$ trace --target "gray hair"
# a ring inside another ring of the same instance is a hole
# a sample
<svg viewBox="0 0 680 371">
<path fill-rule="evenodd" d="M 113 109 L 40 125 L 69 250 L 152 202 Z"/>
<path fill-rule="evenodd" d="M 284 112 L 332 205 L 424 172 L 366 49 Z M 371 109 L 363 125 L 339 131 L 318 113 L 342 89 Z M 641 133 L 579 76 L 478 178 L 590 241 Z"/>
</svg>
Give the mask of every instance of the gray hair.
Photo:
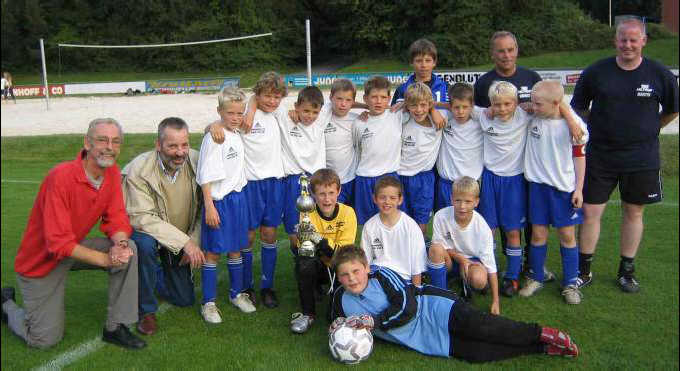
<svg viewBox="0 0 680 371">
<path fill-rule="evenodd" d="M 490 49 L 493 53 L 494 45 L 495 41 L 500 38 L 507 37 L 508 37 L 512 38 L 515 44 L 515 47 L 518 48 L 518 45 L 517 40 L 514 34 L 508 31 L 506 31 L 500 30 L 502 31 L 497 31 L 491 36 L 490 43 Z"/>
<path fill-rule="evenodd" d="M 624 28 L 633 27 L 637 27 L 640 29 L 642 37 L 646 37 L 646 28 L 645 24 L 639 17 L 635 16 L 629 16 L 619 21 L 616 27 L 616 35 L 618 36 Z"/>
<path fill-rule="evenodd" d="M 183 119 L 176 117 L 169 117 L 164 119 L 159 123 L 158 130 L 158 140 L 161 144 L 166 136 L 165 129 L 169 127 L 178 131 L 183 130 L 189 131 L 189 128 L 187 124 Z"/>
<path fill-rule="evenodd" d="M 115 125 L 118 129 L 121 140 L 123 139 L 123 131 L 122 127 L 116 119 L 110 118 L 98 118 L 93 120 L 89 123 L 87 132 L 86 136 L 90 139 L 94 139 L 94 133 L 98 125 L 104 124 L 108 124 Z"/>
</svg>

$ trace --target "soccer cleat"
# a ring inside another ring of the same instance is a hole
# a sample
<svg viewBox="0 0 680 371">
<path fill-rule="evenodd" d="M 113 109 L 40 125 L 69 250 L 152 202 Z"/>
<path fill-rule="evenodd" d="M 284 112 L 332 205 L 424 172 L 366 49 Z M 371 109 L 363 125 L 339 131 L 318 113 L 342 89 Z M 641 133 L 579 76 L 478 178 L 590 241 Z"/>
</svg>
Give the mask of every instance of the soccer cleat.
<svg viewBox="0 0 680 371">
<path fill-rule="evenodd" d="M 566 333 L 558 329 L 549 327 L 541 327 L 540 342 L 558 347 L 559 348 L 564 349 L 569 348 L 572 344 L 570 336 Z"/>
<path fill-rule="evenodd" d="M 591 284 L 593 280 L 593 274 L 594 273 L 590 272 L 586 275 L 579 275 L 577 278 L 576 285 L 579 289 L 587 286 Z"/>
<path fill-rule="evenodd" d="M 257 301 L 255 293 L 253 289 L 251 288 L 249 288 L 241 292 L 247 295 L 253 306 L 255 306 L 257 305 Z"/>
<path fill-rule="evenodd" d="M 618 285 L 623 292 L 630 293 L 636 293 L 640 291 L 640 286 L 638 282 L 633 274 L 625 274 L 620 276 L 617 280 Z"/>
<path fill-rule="evenodd" d="M 547 355 L 556 356 L 563 356 L 571 358 L 577 357 L 580 353 L 578 347 L 574 342 L 567 348 L 561 348 L 555 345 L 551 344 L 546 344 L 544 350 Z"/>
<path fill-rule="evenodd" d="M 306 332 L 310 328 L 314 321 L 314 317 L 297 312 L 292 315 L 291 324 L 291 331 L 295 333 L 301 334 Z"/>
<path fill-rule="evenodd" d="M 231 299 L 230 298 L 231 303 L 245 313 L 251 313 L 256 311 L 256 309 L 251 302 L 248 297 L 248 294 L 243 293 L 239 293 L 235 298 Z"/>
<path fill-rule="evenodd" d="M 1 288 L 2 304 L 3 304 L 9 300 L 16 302 L 15 295 L 15 288 L 10 286 L 9 286 Z M 3 308 L 2 313 L 2 322 L 7 323 L 8 321 L 8 317 Z"/>
<path fill-rule="evenodd" d="M 273 290 L 269 288 L 265 288 L 261 290 L 262 301 L 265 306 L 269 308 L 273 308 L 278 307 L 279 303 L 274 290 Z"/>
<path fill-rule="evenodd" d="M 583 296 L 579 289 L 579 287 L 575 284 L 569 285 L 563 288 L 562 295 L 564 299 L 567 304 L 580 304 Z"/>
<path fill-rule="evenodd" d="M 556 277 L 555 273 L 551 271 L 549 271 L 544 265 L 544 278 L 543 283 L 555 281 Z"/>
<path fill-rule="evenodd" d="M 523 287 L 518 291 L 519 295 L 525 297 L 529 297 L 533 295 L 539 290 L 543 287 L 543 283 L 538 281 L 531 278 L 527 278 Z"/>
<path fill-rule="evenodd" d="M 212 324 L 218 324 L 222 322 L 221 314 L 219 310 L 216 306 L 214 302 L 207 302 L 201 306 L 201 313 L 205 321 Z"/>
<path fill-rule="evenodd" d="M 502 290 L 501 291 L 504 296 L 508 297 L 512 297 L 518 292 L 519 286 L 519 282 L 516 280 L 504 279 L 503 282 Z"/>
</svg>

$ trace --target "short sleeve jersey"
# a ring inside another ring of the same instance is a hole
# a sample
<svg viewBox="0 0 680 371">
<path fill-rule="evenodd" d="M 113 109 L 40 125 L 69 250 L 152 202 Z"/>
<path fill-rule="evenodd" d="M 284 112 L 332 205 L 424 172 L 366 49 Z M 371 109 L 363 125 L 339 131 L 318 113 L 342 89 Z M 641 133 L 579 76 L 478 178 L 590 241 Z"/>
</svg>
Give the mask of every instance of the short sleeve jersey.
<svg viewBox="0 0 680 371">
<path fill-rule="evenodd" d="M 308 125 L 300 123 L 294 123 L 287 114 L 278 117 L 278 121 L 281 132 L 282 148 L 282 160 L 285 175 L 293 175 L 305 173 L 311 174 L 320 169 L 326 167 L 326 141 L 324 131 L 324 124 L 329 120 L 331 111 L 326 104 L 321 110 L 320 114 L 314 122 Z"/>
<path fill-rule="evenodd" d="M 239 134 L 225 129 L 223 129 L 225 137 L 223 144 L 218 144 L 214 142 L 210 133 L 205 135 L 202 142 L 199 156 L 196 182 L 200 185 L 211 183 L 211 195 L 214 200 L 220 200 L 231 192 L 240 192 L 247 182 L 245 175 L 245 164 L 243 143 Z"/>
<path fill-rule="evenodd" d="M 438 76 L 432 73 L 430 80 L 426 83 L 430 89 L 435 102 L 440 102 L 444 103 L 448 101 L 447 91 L 448 87 L 447 83 Z M 416 74 L 412 74 L 406 82 L 402 84 L 395 90 L 391 103 L 393 105 L 400 102 L 404 100 L 405 94 L 407 90 L 410 85 L 416 82 L 415 75 Z"/>
<path fill-rule="evenodd" d="M 525 178 L 531 182 L 544 184 L 554 187 L 562 192 L 574 192 L 576 178 L 572 156 L 572 140 L 567 123 L 563 118 L 555 119 L 547 119 L 535 117 L 530 121 L 525 154 Z M 587 140 L 587 129 L 585 123 L 573 112 L 572 115 L 584 132 Z"/>
<path fill-rule="evenodd" d="M 356 113 L 351 112 L 343 117 L 339 117 L 333 114 L 325 126 L 324 131 L 326 143 L 326 166 L 336 172 L 340 178 L 341 183 L 344 184 L 354 179 L 357 165 L 357 156 L 353 140 L 352 130 L 354 121 L 357 117 Z"/>
<path fill-rule="evenodd" d="M 522 109 L 517 107 L 512 118 L 505 122 L 499 120 L 498 118 L 490 119 L 483 114 L 477 115 L 484 133 L 484 166 L 495 174 L 501 176 L 514 176 L 523 173 L 524 169 L 524 156 L 527 133 L 527 129 L 531 116 Z"/>
<path fill-rule="evenodd" d="M 245 171 L 247 180 L 261 180 L 273 177 L 280 178 L 284 176 L 282 159 L 281 138 L 277 117 L 285 114 L 283 108 L 279 107 L 277 111 L 270 113 L 266 113 L 258 109 L 255 114 L 252 127 L 250 132 L 241 134 L 243 142 L 245 155 Z"/>
<path fill-rule="evenodd" d="M 391 112 L 387 110 L 381 114 L 376 116 L 370 116 L 365 122 L 359 119 L 355 120 L 353 127 L 353 133 L 354 139 L 357 144 L 358 156 L 358 162 L 356 175 L 367 177 L 374 177 L 393 172 L 395 172 L 399 169 L 401 148 L 401 137 L 403 120 L 408 119 L 409 115 L 400 110 L 396 112 Z"/>
<path fill-rule="evenodd" d="M 446 250 L 453 250 L 461 254 L 467 258 L 478 258 L 485 267 L 489 273 L 496 273 L 497 269 L 494 254 L 494 244 L 492 232 L 485 220 L 480 214 L 474 211 L 472 218 L 468 225 L 463 228 L 455 221 L 454 209 L 453 205 L 440 210 L 434 215 L 433 222 L 433 229 L 432 242 L 441 244 Z"/>
<path fill-rule="evenodd" d="M 417 223 L 405 213 L 400 212 L 400 219 L 393 227 L 387 227 L 381 220 L 378 213 L 365 223 L 362 231 L 361 246 L 366 254 L 369 264 L 389 268 L 397 272 L 403 279 L 410 280 L 411 276 L 423 273 L 426 269 L 426 253 L 423 235 Z"/>
<path fill-rule="evenodd" d="M 660 169 L 659 147 L 660 117 L 659 104 L 665 114 L 678 113 L 678 87 L 677 80 L 667 68 L 655 61 L 644 58 L 637 69 L 629 71 L 621 69 L 616 63 L 615 56 L 599 61 L 585 69 L 576 85 L 571 103 L 572 107 L 579 110 L 590 110 L 588 126 L 590 138 L 586 153 L 588 168 L 592 165 L 616 171 L 634 171 Z"/>
<path fill-rule="evenodd" d="M 542 80 L 540 75 L 534 71 L 518 66 L 517 67 L 515 73 L 509 77 L 500 76 L 495 69 L 488 72 L 481 76 L 474 84 L 474 97 L 475 105 L 482 107 L 490 107 L 490 102 L 488 92 L 490 87 L 494 81 L 506 81 L 511 83 L 518 89 L 518 99 L 519 103 L 530 102 L 531 98 L 531 90 L 534 84 Z"/>
<path fill-rule="evenodd" d="M 482 130 L 478 119 L 472 117 L 464 123 L 458 123 L 449 112 L 446 112 L 447 124 L 443 131 L 442 142 L 436 164 L 439 176 L 450 181 L 457 179 L 463 176 L 469 176 L 475 179 L 480 179 L 483 168 L 483 147 L 484 139 Z"/>
<path fill-rule="evenodd" d="M 411 117 L 402 127 L 402 141 L 400 166 L 398 172 L 399 175 L 412 176 L 424 171 L 432 170 L 435 164 L 438 155 L 442 137 L 442 130 L 437 130 L 434 125 L 426 126 L 419 124 Z"/>
</svg>

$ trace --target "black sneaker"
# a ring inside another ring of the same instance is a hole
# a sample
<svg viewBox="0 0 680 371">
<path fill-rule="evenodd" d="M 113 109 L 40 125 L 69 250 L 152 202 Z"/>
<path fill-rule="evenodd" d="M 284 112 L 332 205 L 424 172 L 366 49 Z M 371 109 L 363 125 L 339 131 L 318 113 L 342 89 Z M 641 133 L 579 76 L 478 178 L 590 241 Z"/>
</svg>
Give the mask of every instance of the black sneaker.
<svg viewBox="0 0 680 371">
<path fill-rule="evenodd" d="M 9 300 L 16 302 L 15 295 L 15 288 L 10 286 L 6 287 L 1 288 L 2 304 Z M 4 310 L 2 310 L 2 322 L 7 323 L 8 321 L 8 317 Z"/>
<path fill-rule="evenodd" d="M 579 275 L 577 278 L 576 282 L 576 286 L 580 289 L 587 286 L 591 284 L 593 280 L 593 276 L 592 272 L 590 272 L 586 275 Z"/>
<path fill-rule="evenodd" d="M 519 282 L 516 280 L 504 279 L 501 291 L 502 294 L 507 297 L 512 297 L 518 292 L 519 288 Z"/>
<path fill-rule="evenodd" d="M 640 291 L 640 286 L 638 282 L 633 274 L 625 274 L 618 277 L 617 282 L 621 290 L 627 293 L 636 293 Z"/>
<path fill-rule="evenodd" d="M 278 307 L 279 303 L 274 290 L 267 288 L 261 290 L 262 301 L 264 305 L 268 308 L 273 308 Z"/>
<path fill-rule="evenodd" d="M 255 307 L 257 305 L 257 301 L 255 293 L 253 289 L 251 288 L 249 288 L 243 291 L 242 292 L 248 295 L 248 298 Z"/>
<path fill-rule="evenodd" d="M 103 333 L 102 340 L 106 342 L 126 348 L 131 349 L 141 349 L 146 346 L 146 342 L 140 338 L 131 333 L 127 326 L 120 324 L 115 331 L 108 331 L 104 327 Z"/>
</svg>

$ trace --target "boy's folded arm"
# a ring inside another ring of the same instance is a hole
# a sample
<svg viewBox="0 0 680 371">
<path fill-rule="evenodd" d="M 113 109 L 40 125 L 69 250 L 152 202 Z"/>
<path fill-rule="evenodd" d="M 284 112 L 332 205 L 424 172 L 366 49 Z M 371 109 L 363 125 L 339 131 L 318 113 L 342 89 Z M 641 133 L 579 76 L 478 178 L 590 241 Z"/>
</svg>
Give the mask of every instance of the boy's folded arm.
<svg viewBox="0 0 680 371">
<path fill-rule="evenodd" d="M 393 276 L 392 279 L 384 275 L 397 275 L 393 272 L 378 271 L 375 276 L 380 283 L 387 296 L 390 305 L 382 312 L 377 315 L 375 326 L 383 330 L 402 326 L 411 321 L 417 313 L 417 308 L 418 304 L 415 298 L 415 292 L 416 288 L 411 284 L 407 284 L 401 280 L 395 281 Z"/>
<path fill-rule="evenodd" d="M 562 101 L 559 105 L 559 110 L 560 114 L 565 120 L 569 128 L 572 137 L 575 143 L 580 143 L 582 140 L 584 135 L 584 131 L 583 131 L 572 113 L 572 111 L 568 105 Z"/>
<path fill-rule="evenodd" d="M 257 104 L 256 99 L 254 94 L 249 100 L 247 106 L 246 114 L 242 124 L 241 128 L 245 133 L 249 133 L 251 129 L 253 124 L 254 118 L 257 108 Z"/>
<path fill-rule="evenodd" d="M 433 106 L 430 111 L 430 114 L 434 125 L 439 131 L 439 129 L 443 129 L 446 125 L 446 120 L 443 114 L 437 110 L 435 106 Z"/>
</svg>

